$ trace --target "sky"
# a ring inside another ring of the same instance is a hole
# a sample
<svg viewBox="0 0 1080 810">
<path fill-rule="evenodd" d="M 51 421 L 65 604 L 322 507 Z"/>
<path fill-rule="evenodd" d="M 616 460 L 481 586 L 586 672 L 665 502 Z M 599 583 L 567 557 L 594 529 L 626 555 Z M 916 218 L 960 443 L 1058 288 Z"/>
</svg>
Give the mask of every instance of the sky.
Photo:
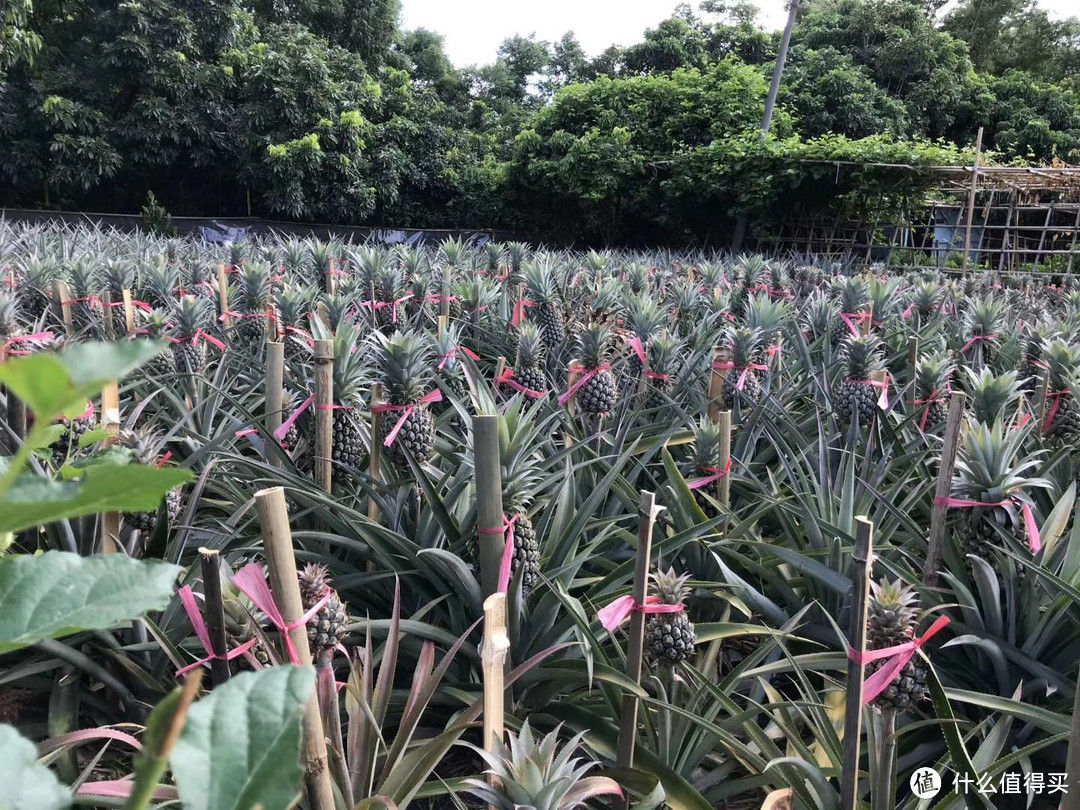
<svg viewBox="0 0 1080 810">
<path fill-rule="evenodd" d="M 401 0 L 403 26 L 408 29 L 423 27 L 443 34 L 448 55 L 455 65 L 486 64 L 494 61 L 497 49 L 502 40 L 515 34 L 527 35 L 534 32 L 540 40 L 556 41 L 567 31 L 572 29 L 588 55 L 596 55 L 612 44 L 629 45 L 639 41 L 645 30 L 667 17 L 678 4 L 678 0 Z M 785 0 L 755 0 L 761 11 L 760 22 L 770 28 L 781 29 L 786 19 Z M 1077 13 L 1077 0 L 1039 0 L 1039 6 L 1058 16 Z"/>
</svg>

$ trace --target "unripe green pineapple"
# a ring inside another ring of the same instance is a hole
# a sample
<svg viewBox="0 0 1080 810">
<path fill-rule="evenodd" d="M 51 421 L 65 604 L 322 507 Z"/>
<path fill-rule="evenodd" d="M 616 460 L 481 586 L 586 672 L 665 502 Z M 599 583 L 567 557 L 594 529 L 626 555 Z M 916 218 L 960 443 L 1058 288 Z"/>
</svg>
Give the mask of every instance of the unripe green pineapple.
<svg viewBox="0 0 1080 810">
<path fill-rule="evenodd" d="M 328 653 L 342 641 L 348 621 L 345 608 L 337 592 L 329 585 L 329 571 L 325 565 L 310 563 L 298 574 L 302 602 L 305 612 L 311 609 L 329 592 L 329 598 L 307 624 L 307 633 L 311 647 L 312 654 Z"/>
<path fill-rule="evenodd" d="M 61 275 L 61 268 L 59 262 L 51 256 L 30 255 L 23 261 L 18 278 L 19 290 L 26 305 L 28 320 L 32 323 L 37 323 L 48 310 L 51 302 L 51 290 L 53 281 Z"/>
<path fill-rule="evenodd" d="M 183 374 L 198 374 L 202 372 L 206 356 L 205 342 L 196 336 L 208 327 L 211 319 L 211 306 L 209 300 L 188 295 L 181 298 L 172 317 L 173 329 L 170 337 L 174 340 L 171 346 L 175 361 L 177 372 Z"/>
<path fill-rule="evenodd" d="M 377 347 L 376 361 L 387 402 L 393 406 L 416 405 L 404 422 L 394 441 L 387 449 L 388 456 L 399 465 L 406 464 L 406 450 L 417 462 L 426 462 L 434 451 L 435 426 L 434 419 L 426 404 L 416 404 L 434 387 L 432 369 L 433 348 L 424 337 L 410 331 L 405 333 L 397 332 L 388 339 L 376 332 Z M 382 434 L 388 436 L 402 415 L 401 409 L 381 413 Z"/>
<path fill-rule="evenodd" d="M 726 374 L 724 389 L 724 407 L 731 410 L 737 400 L 753 403 L 759 400 L 761 393 L 760 371 L 751 367 L 755 365 L 763 365 L 765 357 L 763 344 L 764 336 L 760 330 L 742 326 L 731 329 L 729 336 L 730 355 L 733 366 Z"/>
<path fill-rule="evenodd" d="M 690 591 L 687 585 L 689 574 L 678 575 L 672 567 L 667 570 L 659 569 L 652 576 L 655 594 L 663 605 L 683 605 L 683 610 L 677 612 L 649 614 L 645 629 L 646 646 L 650 661 L 661 666 L 674 666 L 689 659 L 694 654 L 695 636 L 694 627 L 685 608 L 685 600 Z"/>
<path fill-rule="evenodd" d="M 110 318 L 113 334 L 118 337 L 127 333 L 127 327 L 125 309 L 122 305 L 116 305 L 123 303 L 123 291 L 132 289 L 136 280 L 135 269 L 127 261 L 116 259 L 108 259 L 102 269 L 101 283 L 104 290 L 108 291 L 111 307 L 103 314 L 103 318 Z"/>
<path fill-rule="evenodd" d="M 358 469 L 366 455 L 365 443 L 360 429 L 358 413 L 362 400 L 366 379 L 362 353 L 359 349 L 359 328 L 351 323 L 343 321 L 334 334 L 333 387 L 334 405 L 332 423 L 332 461 L 335 466 L 348 470 Z M 315 419 L 304 423 L 313 432 L 310 436 L 310 447 L 315 448 Z"/>
<path fill-rule="evenodd" d="M 877 386 L 869 384 L 875 373 L 883 370 L 880 356 L 881 342 L 875 335 L 859 336 L 849 335 L 844 341 L 841 348 L 843 375 L 836 397 L 835 407 L 837 416 L 842 424 L 856 423 L 867 426 L 876 415 L 880 390 Z"/>
<path fill-rule="evenodd" d="M 917 595 L 912 586 L 906 585 L 899 580 L 891 583 L 884 579 L 881 583 L 872 582 L 867 624 L 867 649 L 872 650 L 889 648 L 910 641 L 914 636 L 918 620 Z M 927 664 L 917 652 L 900 672 L 897 677 L 873 702 L 879 708 L 906 711 L 927 696 Z M 888 659 L 869 663 L 866 672 L 867 676 L 886 665 Z"/>
<path fill-rule="evenodd" d="M 535 261 L 526 267 L 525 274 L 528 298 L 533 305 L 531 311 L 538 324 L 542 341 L 549 352 L 557 351 L 566 338 L 566 326 L 553 265 L 542 261 Z"/>
<path fill-rule="evenodd" d="M 627 302 L 625 324 L 630 333 L 629 337 L 635 337 L 640 340 L 644 351 L 647 353 L 653 340 L 655 339 L 669 319 L 668 313 L 662 309 L 648 296 L 634 296 Z M 631 391 L 638 385 L 642 371 L 641 361 L 636 352 L 631 354 L 626 367 L 626 380 Z"/>
<path fill-rule="evenodd" d="M 165 442 L 163 435 L 148 426 L 138 428 L 121 430 L 118 435 L 117 444 L 130 452 L 134 462 L 149 467 L 156 467 L 161 460 Z M 152 534 L 157 526 L 158 520 L 158 509 L 146 512 L 124 513 L 124 522 L 131 527 L 145 534 Z M 179 515 L 181 504 L 181 488 L 175 488 L 167 493 L 164 499 L 166 507 L 166 515 L 170 524 L 174 523 Z"/>
<path fill-rule="evenodd" d="M 918 316 L 920 323 L 925 323 L 931 318 L 939 314 L 943 299 L 943 288 L 933 281 L 923 281 L 916 285 L 909 296 L 913 310 Z"/>
<path fill-rule="evenodd" d="M 233 318 L 233 338 L 246 345 L 253 346 L 262 342 L 266 335 L 266 314 L 271 305 L 273 289 L 270 266 L 262 262 L 250 262 L 240 268 L 235 297 L 230 300 L 231 308 L 235 309 L 243 317 Z"/>
<path fill-rule="evenodd" d="M 916 366 L 915 383 L 915 400 L 924 404 L 916 406 L 921 414 L 920 423 L 923 430 L 930 431 L 935 429 L 945 421 L 947 412 L 946 403 L 950 393 L 950 382 L 955 366 L 947 355 L 935 355 L 920 360 Z"/>
<path fill-rule="evenodd" d="M 538 392 L 544 392 L 548 390 L 547 378 L 543 368 L 544 358 L 544 347 L 538 327 L 530 322 L 522 322 L 518 329 L 516 354 L 513 370 L 513 379 L 525 388 Z"/>
<path fill-rule="evenodd" d="M 1006 325 L 1006 305 L 1004 299 L 992 297 L 976 300 L 973 306 L 963 314 L 963 335 L 970 345 L 965 355 L 966 359 L 973 367 L 977 368 L 984 364 L 992 363 Z"/>
<path fill-rule="evenodd" d="M 853 276 L 844 279 L 837 287 L 835 294 L 839 303 L 839 312 L 851 317 L 861 315 L 870 300 L 870 292 L 868 282 L 861 276 Z M 851 328 L 847 322 L 838 318 L 832 329 L 832 341 L 834 345 L 839 344 L 853 334 Z"/>
<path fill-rule="evenodd" d="M 1080 346 L 1071 345 L 1062 340 L 1055 340 L 1046 347 L 1045 358 L 1049 371 L 1047 395 L 1047 423 L 1043 427 L 1047 435 L 1056 440 L 1068 444 L 1075 444 L 1080 438 L 1080 407 L 1077 403 L 1076 396 L 1080 382 Z"/>
<path fill-rule="evenodd" d="M 312 347 L 305 333 L 305 319 L 312 306 L 313 289 L 298 286 L 282 292 L 277 297 L 276 303 L 282 342 L 284 343 L 284 356 L 288 360 L 311 356 Z"/>
<path fill-rule="evenodd" d="M 66 427 L 58 440 L 52 445 L 52 459 L 55 466 L 60 467 L 74 459 L 79 451 L 79 442 L 82 436 L 96 426 L 96 415 L 91 409 L 87 416 L 61 420 Z"/>
<path fill-rule="evenodd" d="M 578 390 L 576 395 L 578 404 L 583 413 L 600 416 L 606 415 L 616 404 L 618 397 L 615 379 L 610 369 L 602 368 L 607 362 L 610 350 L 610 330 L 604 326 L 594 325 L 585 328 L 578 337 L 578 346 L 577 357 L 584 373 L 600 369 L 590 376 Z"/>
</svg>

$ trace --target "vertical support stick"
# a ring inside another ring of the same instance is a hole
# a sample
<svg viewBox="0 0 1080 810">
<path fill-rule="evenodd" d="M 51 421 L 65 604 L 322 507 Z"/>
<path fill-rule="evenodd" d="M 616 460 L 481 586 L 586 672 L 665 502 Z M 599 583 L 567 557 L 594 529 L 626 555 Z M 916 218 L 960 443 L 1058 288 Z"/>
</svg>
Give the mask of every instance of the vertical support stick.
<svg viewBox="0 0 1080 810">
<path fill-rule="evenodd" d="M 75 330 L 71 306 L 71 291 L 69 286 L 66 281 L 58 279 L 53 281 L 54 301 L 59 303 L 60 311 L 67 336 L 72 338 L 75 334 Z"/>
<path fill-rule="evenodd" d="M 975 161 L 972 170 L 970 186 L 968 193 L 965 223 L 965 231 L 962 262 L 962 273 L 966 275 L 969 264 L 969 255 L 971 239 L 971 234 L 975 200 L 979 175 L 979 167 L 981 155 L 983 132 L 983 127 L 980 126 L 977 133 Z"/>
<path fill-rule="evenodd" d="M 483 604 L 484 616 L 484 627 L 481 654 L 483 673 L 483 745 L 485 752 L 496 753 L 496 742 L 504 743 L 505 665 L 510 644 L 507 632 L 506 607 L 506 594 L 494 593 L 486 598 Z M 489 781 L 494 787 L 496 777 L 489 775 Z"/>
<path fill-rule="evenodd" d="M 107 289 L 102 292 L 101 296 L 103 312 L 103 322 L 104 334 L 107 341 L 112 341 L 116 338 L 114 326 L 112 300 L 111 293 Z"/>
<path fill-rule="evenodd" d="M 128 289 L 122 291 L 124 310 L 126 331 L 129 336 L 135 332 L 135 322 L 132 292 Z"/>
<path fill-rule="evenodd" d="M 949 497 L 953 472 L 956 459 L 966 396 L 962 391 L 955 391 L 951 394 L 942 452 L 935 490 L 935 503 L 932 507 L 930 532 L 926 560 L 922 578 L 924 586 L 933 587 L 937 585 L 942 558 L 946 529 L 946 519 L 947 507 L 937 505 L 936 500 Z"/>
<path fill-rule="evenodd" d="M 452 279 L 452 272 L 449 264 L 444 264 L 442 268 L 442 286 L 440 302 L 440 315 L 448 321 L 450 316 L 450 291 Z"/>
<path fill-rule="evenodd" d="M 299 586 L 286 502 L 283 487 L 275 487 L 255 492 L 255 501 L 263 537 L 272 589 L 285 623 L 294 627 L 289 634 L 302 666 L 312 666 L 312 660 L 306 627 L 298 623 L 304 613 Z M 335 810 L 334 794 L 328 764 L 326 742 L 317 700 L 317 694 L 313 692 L 306 706 L 302 721 L 303 739 L 303 759 L 308 800 L 313 810 Z"/>
<path fill-rule="evenodd" d="M 376 488 L 381 481 L 381 461 L 383 446 L 382 420 L 378 414 L 372 413 L 370 436 L 369 465 L 369 475 L 372 487 Z M 382 400 L 382 384 L 376 383 L 372 387 L 371 404 L 372 408 L 380 404 Z M 369 498 L 367 516 L 373 521 L 378 519 L 379 510 L 377 500 L 373 496 Z"/>
<path fill-rule="evenodd" d="M 330 296 L 336 295 L 336 284 L 335 261 L 335 257 L 329 255 L 327 262 L 325 273 L 325 288 Z"/>
<path fill-rule="evenodd" d="M 316 430 L 315 465 L 314 475 L 316 484 L 326 492 L 330 492 L 332 483 L 333 406 L 333 340 L 317 340 L 315 347 L 315 408 Z"/>
<path fill-rule="evenodd" d="M 862 731 L 862 715 L 864 688 L 864 666 L 850 659 L 848 663 L 844 739 L 844 757 L 841 772 L 842 785 L 840 810 L 855 810 L 857 803 L 859 763 Z M 865 650 L 870 576 L 873 544 L 873 524 L 864 516 L 857 516 L 856 521 L 856 536 L 853 554 L 853 582 L 848 639 L 851 649 L 860 653 Z"/>
<path fill-rule="evenodd" d="M 265 401 L 264 415 L 266 432 L 272 436 L 281 427 L 283 420 L 283 390 L 284 346 L 282 342 L 272 341 L 267 343 L 266 354 L 267 361 L 264 393 Z M 268 442 L 266 455 L 268 461 L 272 466 L 280 468 L 284 462 L 273 442 Z"/>
<path fill-rule="evenodd" d="M 1040 373 L 1036 388 L 1035 410 L 1039 431 L 1044 426 L 1047 414 L 1047 394 L 1049 390 L 1049 369 L 1042 369 Z"/>
<path fill-rule="evenodd" d="M 120 426 L 120 414 L 118 386 L 115 382 L 107 385 L 102 389 L 101 425 L 109 435 L 105 442 L 105 446 L 110 446 L 116 442 Z M 102 528 L 101 549 L 103 554 L 114 554 L 119 550 L 120 514 L 115 512 L 109 512 L 102 515 Z M 106 323 L 111 317 L 111 312 L 106 312 Z"/>
<path fill-rule="evenodd" d="M 213 685 L 218 686 L 226 682 L 231 676 L 229 661 L 225 657 L 227 650 L 227 640 L 224 622 L 223 602 L 218 549 L 199 547 L 201 573 L 203 581 L 204 605 L 204 614 L 212 651 L 215 657 L 211 661 L 211 670 Z"/>
<path fill-rule="evenodd" d="M 473 416 L 473 437 L 474 443 L 478 538 L 480 557 L 482 590 L 486 598 L 497 591 L 500 567 L 505 547 L 505 538 L 503 534 L 504 516 L 502 496 L 501 463 L 498 429 L 499 416 L 489 415 Z"/>
<path fill-rule="evenodd" d="M 873 304 L 869 303 L 863 308 L 863 317 L 860 323 L 860 331 L 863 336 L 869 336 L 872 330 L 873 322 L 873 315 L 874 311 Z"/>
<path fill-rule="evenodd" d="M 581 364 L 574 360 L 570 365 L 568 371 L 567 385 L 568 389 L 573 386 L 582 370 Z M 577 403 L 576 394 L 567 401 L 567 409 L 572 419 L 577 417 Z"/>
<path fill-rule="evenodd" d="M 709 419 L 714 422 L 718 420 L 722 405 L 721 401 L 725 392 L 725 382 L 724 371 L 717 367 L 729 361 L 728 353 L 725 348 L 718 346 L 713 349 L 712 356 L 710 380 L 708 397 L 707 412 Z"/>
<path fill-rule="evenodd" d="M 1068 788 L 1061 802 L 1060 810 L 1080 810 L 1080 686 L 1075 690 L 1074 707 L 1070 727 L 1070 739 L 1066 762 Z"/>
<path fill-rule="evenodd" d="M 233 325 L 231 315 L 229 314 L 228 293 L 228 282 L 225 264 L 217 264 L 217 277 L 219 296 L 220 314 L 222 317 L 223 328 L 227 330 L 231 330 Z"/>
<path fill-rule="evenodd" d="M 448 328 L 449 316 L 439 315 L 437 321 L 437 334 L 439 341 L 442 341 L 445 337 Z"/>
<path fill-rule="evenodd" d="M 635 576 L 632 593 L 635 604 L 644 606 L 647 597 L 653 527 L 659 510 L 656 506 L 654 493 L 641 490 L 639 506 L 639 526 Z M 638 700 L 635 694 L 624 693 L 623 697 L 617 751 L 617 767 L 622 768 L 633 768 L 637 732 Z M 641 680 L 644 646 L 645 614 L 640 610 L 634 610 L 631 615 L 628 634 L 627 675 L 636 684 L 640 684 Z M 628 798 L 622 807 L 627 807 Z"/>
<path fill-rule="evenodd" d="M 720 457 L 719 461 L 721 470 L 727 470 L 731 460 L 732 430 L 732 414 L 730 410 L 726 410 L 719 413 L 718 420 L 720 431 Z M 722 506 L 728 509 L 730 508 L 730 472 L 719 479 L 719 500 Z"/>
<path fill-rule="evenodd" d="M 905 388 L 910 391 L 910 400 L 914 401 L 917 397 L 916 382 L 916 375 L 919 352 L 919 341 L 917 336 L 910 336 L 908 342 L 908 349 L 906 369 L 907 375 Z"/>
</svg>

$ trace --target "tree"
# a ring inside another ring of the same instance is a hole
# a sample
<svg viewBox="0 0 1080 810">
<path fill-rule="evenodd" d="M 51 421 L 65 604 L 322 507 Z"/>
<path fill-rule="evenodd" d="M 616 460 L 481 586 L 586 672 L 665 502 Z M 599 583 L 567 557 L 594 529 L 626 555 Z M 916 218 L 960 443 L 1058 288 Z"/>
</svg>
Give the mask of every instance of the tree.
<svg viewBox="0 0 1080 810">
<path fill-rule="evenodd" d="M 412 76 L 413 80 L 424 83 L 436 89 L 440 96 L 447 99 L 460 98 L 466 93 L 466 85 L 460 72 L 455 68 L 446 54 L 443 37 L 439 34 L 422 28 L 402 32 L 394 48 L 394 55 L 399 58 L 395 67 L 406 71 Z"/>
<path fill-rule="evenodd" d="M 0 72 L 20 61 L 31 61 L 41 46 L 41 39 L 36 33 L 28 28 L 28 22 L 33 9 L 31 0 L 3 0 L 0 4 Z"/>
</svg>

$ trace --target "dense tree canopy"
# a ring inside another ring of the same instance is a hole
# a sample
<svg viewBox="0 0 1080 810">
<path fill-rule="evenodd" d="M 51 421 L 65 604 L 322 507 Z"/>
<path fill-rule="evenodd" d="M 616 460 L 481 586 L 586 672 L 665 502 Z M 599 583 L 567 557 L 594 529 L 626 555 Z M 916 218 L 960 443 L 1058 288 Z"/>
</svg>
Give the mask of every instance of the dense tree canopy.
<svg viewBox="0 0 1080 810">
<path fill-rule="evenodd" d="M 829 177 L 811 161 L 901 156 L 910 164 L 961 160 L 981 125 L 995 160 L 1080 162 L 1080 21 L 1052 19 L 1029 0 L 963 0 L 945 14 L 937 0 L 816 0 L 800 10 L 769 141 L 756 135 L 780 35 L 759 27 L 754 6 L 744 0 L 705 0 L 697 10 L 683 5 L 632 45 L 588 56 L 571 31 L 554 43 L 525 34 L 507 37 L 492 62 L 458 69 L 448 59 L 440 35 L 427 29 L 398 30 L 398 0 L 204 0 L 34 0 L 6 0 L 0 26 L 0 204 L 136 211 L 151 190 L 174 214 L 253 214 L 341 223 L 512 228 L 548 239 L 679 240 L 721 238 L 735 213 L 752 213 L 761 234 L 788 205 L 832 206 L 879 180 L 872 172 Z"/>
</svg>

